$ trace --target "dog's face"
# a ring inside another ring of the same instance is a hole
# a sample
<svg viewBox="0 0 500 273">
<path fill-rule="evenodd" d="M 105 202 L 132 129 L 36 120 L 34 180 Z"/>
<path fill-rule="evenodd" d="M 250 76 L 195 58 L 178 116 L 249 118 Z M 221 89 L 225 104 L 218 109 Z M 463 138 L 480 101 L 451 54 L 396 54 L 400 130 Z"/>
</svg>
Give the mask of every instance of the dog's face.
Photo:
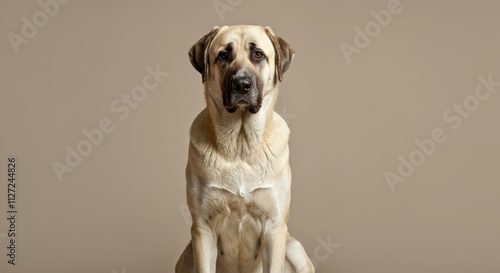
<svg viewBox="0 0 500 273">
<path fill-rule="evenodd" d="M 207 81 L 213 88 L 209 88 L 209 92 L 215 92 L 214 97 L 220 97 L 226 110 L 231 113 L 235 112 L 238 107 L 243 107 L 252 113 L 257 113 L 261 107 L 264 94 L 273 90 L 278 80 L 282 81 L 282 75 L 288 68 L 294 55 L 294 51 L 289 44 L 275 35 L 269 27 L 241 25 L 234 26 L 214 27 L 212 31 L 200 39 L 191 49 L 189 53 L 191 63 L 202 75 L 203 82 Z"/>
</svg>

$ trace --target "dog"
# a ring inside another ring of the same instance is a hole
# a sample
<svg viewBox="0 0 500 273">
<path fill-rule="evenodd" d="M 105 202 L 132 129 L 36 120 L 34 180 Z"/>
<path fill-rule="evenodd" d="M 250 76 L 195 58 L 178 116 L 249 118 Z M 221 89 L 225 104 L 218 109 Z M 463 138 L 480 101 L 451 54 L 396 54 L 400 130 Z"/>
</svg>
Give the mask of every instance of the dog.
<svg viewBox="0 0 500 273">
<path fill-rule="evenodd" d="M 195 118 L 191 127 L 188 160 L 186 171 L 186 188 L 188 205 L 192 219 L 191 240 L 181 255 L 175 267 L 175 273 L 283 273 L 314 273 L 315 269 L 301 243 L 289 235 L 287 225 L 290 207 L 291 173 L 289 163 L 288 137 L 290 131 L 284 119 L 273 111 L 278 94 L 278 87 L 294 56 L 294 50 L 286 41 L 275 35 L 270 27 L 243 25 L 215 27 L 214 28 L 190 48 L 189 55 L 191 63 L 197 71 L 201 73 L 207 107 Z"/>
</svg>

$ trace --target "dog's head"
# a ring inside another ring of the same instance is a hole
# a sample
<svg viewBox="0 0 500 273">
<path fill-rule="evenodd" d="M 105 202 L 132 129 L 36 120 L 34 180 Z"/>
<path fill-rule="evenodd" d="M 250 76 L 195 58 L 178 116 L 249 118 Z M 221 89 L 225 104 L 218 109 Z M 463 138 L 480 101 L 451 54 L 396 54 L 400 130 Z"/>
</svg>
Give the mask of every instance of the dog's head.
<svg viewBox="0 0 500 273">
<path fill-rule="evenodd" d="M 273 90 L 278 81 L 282 81 L 283 74 L 289 67 L 294 55 L 294 50 L 286 41 L 275 35 L 269 27 L 242 25 L 214 27 L 211 32 L 202 37 L 189 51 L 189 56 L 192 64 L 202 75 L 202 81 L 210 84 L 215 88 L 210 88 L 210 92 L 217 92 L 216 97 L 220 96 L 227 111 L 231 113 L 235 112 L 239 106 L 247 108 L 250 113 L 257 113 L 261 107 L 264 94 Z"/>
</svg>

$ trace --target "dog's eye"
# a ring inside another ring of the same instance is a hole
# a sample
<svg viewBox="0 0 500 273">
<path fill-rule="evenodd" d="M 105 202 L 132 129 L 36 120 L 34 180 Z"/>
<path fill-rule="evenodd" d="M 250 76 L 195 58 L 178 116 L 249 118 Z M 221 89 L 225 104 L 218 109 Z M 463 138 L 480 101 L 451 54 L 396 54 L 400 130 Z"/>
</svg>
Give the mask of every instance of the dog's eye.
<svg viewBox="0 0 500 273">
<path fill-rule="evenodd" d="M 221 60 L 225 60 L 225 61 L 229 59 L 229 56 L 227 52 L 221 52 L 218 54 L 218 58 Z"/>
<path fill-rule="evenodd" d="M 256 51 L 255 53 L 255 57 L 259 59 L 263 57 L 263 53 L 259 51 Z"/>
</svg>

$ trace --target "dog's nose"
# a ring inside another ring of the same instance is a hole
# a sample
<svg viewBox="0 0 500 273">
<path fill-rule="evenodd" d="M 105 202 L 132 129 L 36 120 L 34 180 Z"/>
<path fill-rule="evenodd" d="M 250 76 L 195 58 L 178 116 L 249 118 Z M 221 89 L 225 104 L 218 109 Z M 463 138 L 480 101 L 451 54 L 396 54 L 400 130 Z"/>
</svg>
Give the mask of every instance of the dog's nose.
<svg viewBox="0 0 500 273">
<path fill-rule="evenodd" d="M 233 90 L 234 91 L 241 94 L 245 94 L 249 92 L 251 89 L 253 85 L 253 81 L 252 81 L 251 77 L 245 77 L 247 76 L 243 77 L 240 77 L 234 78 L 233 77 L 231 86 Z"/>
</svg>

